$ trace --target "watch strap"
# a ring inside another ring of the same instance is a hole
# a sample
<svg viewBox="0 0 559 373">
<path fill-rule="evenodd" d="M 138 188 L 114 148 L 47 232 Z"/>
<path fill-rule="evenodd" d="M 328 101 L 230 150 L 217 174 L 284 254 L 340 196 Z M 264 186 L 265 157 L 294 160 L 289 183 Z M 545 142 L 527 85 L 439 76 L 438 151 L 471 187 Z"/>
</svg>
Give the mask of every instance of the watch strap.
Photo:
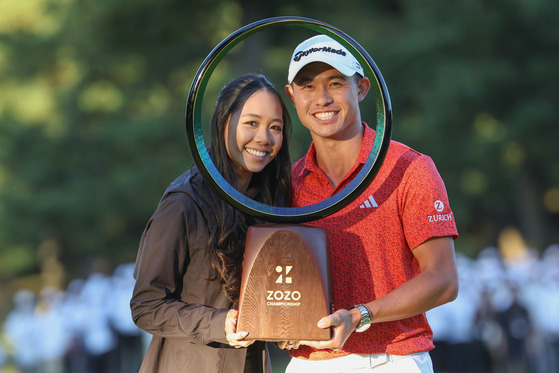
<svg viewBox="0 0 559 373">
<path fill-rule="evenodd" d="M 372 316 L 368 308 L 368 307 L 363 304 L 358 304 L 354 306 L 351 309 L 356 308 L 360 311 L 361 315 L 361 319 L 355 330 L 357 332 L 363 332 L 367 330 L 370 326 L 372 322 Z"/>
</svg>

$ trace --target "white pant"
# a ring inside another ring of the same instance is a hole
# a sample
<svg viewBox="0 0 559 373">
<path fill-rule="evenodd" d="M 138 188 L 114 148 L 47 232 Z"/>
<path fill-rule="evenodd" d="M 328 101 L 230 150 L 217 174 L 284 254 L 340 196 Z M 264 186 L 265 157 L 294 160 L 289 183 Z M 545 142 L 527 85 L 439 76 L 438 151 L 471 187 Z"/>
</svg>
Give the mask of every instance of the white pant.
<svg viewBox="0 0 559 373">
<path fill-rule="evenodd" d="M 364 355 L 352 354 L 334 359 L 314 361 L 295 358 L 292 358 L 286 369 L 285 373 L 308 373 L 312 372 L 329 373 L 363 372 L 372 371 L 376 373 L 433 373 L 433 368 L 431 358 L 427 352 L 421 352 L 408 355 L 392 355 L 384 353 L 380 354 Z"/>
</svg>

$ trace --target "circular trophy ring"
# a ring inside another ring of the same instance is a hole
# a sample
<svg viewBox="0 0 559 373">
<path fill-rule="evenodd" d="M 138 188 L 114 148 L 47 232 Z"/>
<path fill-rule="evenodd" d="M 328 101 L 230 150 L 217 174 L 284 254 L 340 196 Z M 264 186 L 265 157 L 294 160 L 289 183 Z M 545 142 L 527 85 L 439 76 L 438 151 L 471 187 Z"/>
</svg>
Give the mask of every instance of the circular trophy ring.
<svg viewBox="0 0 559 373">
<path fill-rule="evenodd" d="M 193 160 L 204 178 L 221 198 L 237 209 L 257 218 L 276 223 L 302 223 L 326 217 L 338 211 L 353 201 L 366 189 L 377 173 L 387 152 L 391 136 L 392 112 L 388 91 L 381 74 L 375 63 L 366 51 L 354 40 L 340 30 L 328 24 L 313 19 L 298 17 L 275 17 L 254 22 L 235 31 L 217 45 L 206 58 L 195 75 L 188 96 L 186 110 L 186 123 L 187 137 Z M 364 166 L 352 181 L 340 191 L 331 197 L 315 204 L 301 207 L 280 207 L 263 204 L 253 200 L 240 193 L 225 180 L 211 160 L 202 134 L 201 117 L 202 98 L 197 97 L 204 92 L 211 75 L 220 61 L 235 45 L 256 32 L 278 25 L 294 25 L 304 27 L 328 35 L 339 42 L 351 51 L 364 68 L 365 75 L 372 81 L 371 88 L 375 98 L 377 119 L 374 143 Z"/>
</svg>

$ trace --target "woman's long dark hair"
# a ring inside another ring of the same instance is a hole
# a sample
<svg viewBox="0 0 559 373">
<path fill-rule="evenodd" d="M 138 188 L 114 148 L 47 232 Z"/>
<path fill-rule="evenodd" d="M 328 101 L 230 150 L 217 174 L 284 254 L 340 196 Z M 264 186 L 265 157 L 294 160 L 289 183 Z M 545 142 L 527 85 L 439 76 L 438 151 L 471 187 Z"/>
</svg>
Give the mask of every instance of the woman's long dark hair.
<svg viewBox="0 0 559 373">
<path fill-rule="evenodd" d="M 288 111 L 277 90 L 262 74 L 247 74 L 237 78 L 225 86 L 219 94 L 211 121 L 211 143 L 208 151 L 213 162 L 220 173 L 232 186 L 237 187 L 237 180 L 234 166 L 226 150 L 225 129 L 229 119 L 234 112 L 241 110 L 247 100 L 255 93 L 262 90 L 272 93 L 276 96 L 282 107 L 283 131 L 283 144 L 277 156 L 259 173 L 253 173 L 247 192 L 247 196 L 256 201 L 273 206 L 289 206 L 291 202 L 292 191 L 291 182 L 291 163 L 289 153 L 289 137 L 291 130 L 291 123 Z M 234 208 L 225 202 L 208 188 L 204 193 L 210 201 L 214 214 L 209 218 L 215 220 L 209 222 L 211 228 L 208 245 L 208 251 L 210 263 L 216 274 L 216 279 L 230 301 L 235 304 L 238 302 L 244 247 L 248 226 L 259 222 Z"/>
</svg>

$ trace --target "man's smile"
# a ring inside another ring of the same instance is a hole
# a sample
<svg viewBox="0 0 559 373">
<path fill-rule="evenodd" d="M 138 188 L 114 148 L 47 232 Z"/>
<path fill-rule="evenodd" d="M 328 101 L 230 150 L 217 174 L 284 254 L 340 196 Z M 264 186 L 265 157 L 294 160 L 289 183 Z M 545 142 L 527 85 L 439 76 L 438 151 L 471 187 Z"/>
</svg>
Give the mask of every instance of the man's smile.
<svg viewBox="0 0 559 373">
<path fill-rule="evenodd" d="M 329 111 L 331 112 L 323 112 L 315 113 L 314 116 L 319 119 L 322 120 L 326 120 L 330 119 L 336 115 L 337 113 L 333 111 Z"/>
</svg>

